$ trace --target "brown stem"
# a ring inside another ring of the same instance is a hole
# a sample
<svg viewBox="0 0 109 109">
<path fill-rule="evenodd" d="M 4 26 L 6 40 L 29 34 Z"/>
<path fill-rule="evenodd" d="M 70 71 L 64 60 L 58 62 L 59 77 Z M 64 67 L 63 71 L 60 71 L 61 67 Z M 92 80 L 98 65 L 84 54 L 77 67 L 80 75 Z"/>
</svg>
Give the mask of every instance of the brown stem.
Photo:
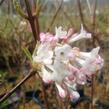
<svg viewBox="0 0 109 109">
<path fill-rule="evenodd" d="M 95 25 L 96 21 L 96 10 L 97 4 L 97 0 L 95 0 L 94 10 L 92 20 L 92 27 L 93 25 L 92 29 L 89 29 L 85 23 L 84 19 L 84 15 L 83 14 L 80 0 L 77 0 L 78 7 L 80 16 L 80 19 L 84 27 L 88 32 L 92 33 L 93 39 L 94 39 L 93 42 L 94 48 L 95 46 L 95 39 L 98 43 L 99 45 L 100 43 L 99 39 L 95 33 L 95 27 L 96 23 Z"/>
<path fill-rule="evenodd" d="M 70 97 L 68 95 L 66 102 L 66 108 L 64 109 L 68 109 L 70 101 Z"/>
<path fill-rule="evenodd" d="M 36 31 L 38 38 L 37 36 L 37 40 L 40 40 L 39 36 L 40 32 L 40 29 L 38 17 L 36 15 L 35 20 L 35 25 Z"/>
<path fill-rule="evenodd" d="M 16 89 L 26 82 L 29 78 L 36 74 L 36 72 L 33 71 L 29 72 L 29 74 L 25 77 L 23 78 L 25 79 L 23 79 L 13 88 L 9 91 L 0 99 L 0 103 L 2 103 L 4 101 L 13 94 L 14 91 L 16 91 Z"/>
<path fill-rule="evenodd" d="M 86 25 L 84 20 L 84 16 L 82 10 L 81 4 L 80 0 L 77 0 L 77 2 L 79 13 L 80 19 L 82 23 L 86 30 L 90 31 Z"/>
<path fill-rule="evenodd" d="M 97 0 L 95 0 L 94 6 L 94 10 L 92 20 L 92 31 L 93 39 L 92 44 L 94 48 L 95 46 L 95 42 L 97 39 L 96 35 L 95 37 L 95 33 L 96 21 L 96 12 L 97 4 Z M 94 91 L 94 75 L 92 75 L 92 81 L 91 94 L 91 99 L 92 97 L 91 104 L 91 109 L 94 109 L 93 105 Z M 99 40 L 99 39 L 98 38 L 98 40 Z"/>
<path fill-rule="evenodd" d="M 38 19 L 36 16 L 34 19 L 34 15 L 33 17 L 32 13 L 29 1 L 27 0 L 25 0 L 26 7 L 28 15 L 28 19 L 30 23 L 32 30 L 35 41 L 35 43 L 38 39 L 39 41 L 39 31 L 40 33 L 39 28 L 39 24 Z M 36 72 L 32 71 L 23 79 L 12 89 L 8 92 L 0 99 L 0 103 L 1 103 L 7 99 L 7 98 L 11 96 L 14 91 L 23 84 L 31 77 L 34 75 L 35 75 Z M 35 23 L 35 19 L 36 21 L 36 26 Z"/>
<path fill-rule="evenodd" d="M 92 20 L 92 24 L 93 28 L 92 26 L 94 32 L 95 29 L 96 23 L 96 12 L 97 4 L 97 0 L 95 0 L 94 7 L 93 16 Z"/>
<path fill-rule="evenodd" d="M 47 96 L 46 90 L 44 84 L 44 83 L 42 79 L 38 73 L 37 74 L 41 82 L 42 87 L 42 91 L 43 97 L 45 104 L 45 109 L 49 109 L 49 106 Z"/>
<path fill-rule="evenodd" d="M 95 33 L 96 19 L 96 10 L 97 4 L 97 0 L 95 0 L 94 9 L 92 20 L 92 30 L 89 30 L 85 24 L 84 19 L 84 17 L 82 11 L 80 0 L 77 0 L 79 10 L 80 16 L 81 21 L 86 30 L 92 33 L 93 39 L 92 44 L 94 48 L 95 46 L 95 41 L 97 41 L 99 45 L 99 40 L 96 34 Z M 92 100 L 91 105 L 91 109 L 93 109 L 93 105 L 94 91 L 94 74 L 92 77 L 92 81 L 91 94 Z"/>
<path fill-rule="evenodd" d="M 83 14 L 80 0 L 77 0 L 78 7 L 80 16 L 80 19 L 84 27 L 87 31 L 93 34 L 93 37 L 94 37 L 98 44 L 99 46 L 100 44 L 100 43 L 99 39 L 95 33 L 94 34 L 93 33 L 95 29 L 96 16 L 96 12 L 97 0 L 95 0 L 94 10 L 92 22 L 94 23 L 92 23 L 93 27 L 92 29 L 89 29 L 85 23 L 84 19 L 84 15 Z M 94 45 L 95 41 L 93 39 L 93 44 L 95 47 L 95 43 Z"/>
<path fill-rule="evenodd" d="M 94 6 L 94 10 L 92 20 L 92 28 L 93 34 L 92 32 L 93 37 L 93 41 L 92 44 L 93 42 L 93 47 L 95 47 L 95 43 L 96 39 L 95 33 L 96 21 L 96 12 L 97 4 L 97 0 L 95 0 Z"/>
<path fill-rule="evenodd" d="M 36 27 L 35 25 L 35 19 L 36 19 L 38 18 L 34 18 L 34 14 L 33 16 L 32 13 L 29 1 L 27 0 L 25 0 L 26 8 L 28 16 L 28 19 L 30 23 L 32 31 L 35 41 L 35 43 L 38 39 L 39 41 L 39 27 L 38 20 L 37 21 Z M 36 28 L 37 25 L 38 27 Z M 37 30 L 37 31 L 36 32 L 36 30 Z"/>
<path fill-rule="evenodd" d="M 94 92 L 94 75 L 92 75 L 92 80 L 91 93 L 91 109 L 95 108 L 93 106 L 93 104 Z"/>
</svg>

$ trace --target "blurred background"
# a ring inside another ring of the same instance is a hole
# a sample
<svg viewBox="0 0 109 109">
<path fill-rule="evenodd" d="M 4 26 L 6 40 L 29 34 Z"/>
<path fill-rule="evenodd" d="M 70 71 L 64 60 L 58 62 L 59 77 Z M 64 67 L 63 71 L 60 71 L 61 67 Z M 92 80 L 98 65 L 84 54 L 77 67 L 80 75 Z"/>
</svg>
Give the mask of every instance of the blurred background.
<svg viewBox="0 0 109 109">
<path fill-rule="evenodd" d="M 38 19 L 40 27 L 40 32 L 45 32 L 49 31 L 55 33 L 55 27 L 61 26 L 65 29 L 74 28 L 75 32 L 78 32 L 80 29 L 80 25 L 83 23 L 81 19 L 81 10 L 83 15 L 85 23 L 89 29 L 93 28 L 93 20 L 94 10 L 96 16 L 94 25 L 95 31 L 94 29 L 94 34 L 97 38 L 96 42 L 96 38 L 93 45 L 93 40 L 84 40 L 74 43 L 74 46 L 80 47 L 81 50 L 85 51 L 89 51 L 95 46 L 101 46 L 100 55 L 104 58 L 105 62 L 103 69 L 96 73 L 98 74 L 94 77 L 93 84 L 94 89 L 93 90 L 93 109 L 109 109 L 109 0 L 80 0 L 81 9 L 79 10 L 78 0 L 64 0 L 61 4 L 61 0 L 29 0 L 32 12 L 34 12 L 36 7 L 41 6 L 40 12 L 38 15 Z M 13 0 L 19 3 L 17 5 L 10 0 L 0 0 L 0 98 L 1 98 L 27 75 L 31 69 L 30 63 L 23 50 L 23 48 L 27 47 L 32 54 L 32 43 L 34 40 L 31 28 L 30 23 L 22 14 L 21 12 L 27 14 L 27 10 L 25 4 L 25 0 Z M 37 76 L 34 76 L 29 79 L 12 94 L 7 100 L 0 104 L 0 109 L 45 109 L 42 94 L 41 82 Z M 89 82 L 89 84 L 83 87 L 78 90 L 81 96 L 80 100 L 77 102 L 68 101 L 68 108 L 65 108 L 63 105 L 67 102 L 58 100 L 57 101 L 56 95 L 56 91 L 53 85 L 44 85 L 47 94 L 47 98 L 49 103 L 49 109 L 60 109 L 59 106 L 60 105 L 66 109 L 90 109 L 91 92 L 91 88 L 92 82 Z M 19 13 L 18 9 L 22 11 Z M 96 4 L 96 11 L 95 9 Z"/>
</svg>

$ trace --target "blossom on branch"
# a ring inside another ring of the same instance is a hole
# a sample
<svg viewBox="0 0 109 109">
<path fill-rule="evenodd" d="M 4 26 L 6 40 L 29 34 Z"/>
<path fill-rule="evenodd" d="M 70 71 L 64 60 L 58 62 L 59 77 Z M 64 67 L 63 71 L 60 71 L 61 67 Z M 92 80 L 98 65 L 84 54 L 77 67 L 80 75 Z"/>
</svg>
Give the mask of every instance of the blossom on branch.
<svg viewBox="0 0 109 109">
<path fill-rule="evenodd" d="M 40 41 L 38 47 L 36 44 L 37 49 L 35 49 L 32 58 L 33 56 L 33 63 L 41 64 L 41 69 L 39 72 L 39 74 L 44 82 L 49 84 L 49 83 L 53 84 L 53 82 L 56 86 L 60 97 L 64 98 L 68 95 L 70 95 L 71 100 L 72 100 L 76 101 L 80 96 L 78 92 L 77 91 L 77 85 L 83 85 L 87 83 L 87 79 L 89 78 L 99 70 L 103 67 L 104 61 L 100 56 L 99 53 L 100 47 L 93 48 L 92 51 L 88 52 L 84 52 L 80 51 L 80 49 L 76 47 L 72 47 L 71 44 L 72 43 L 81 39 L 87 39 L 91 38 L 91 34 L 84 30 L 83 26 L 81 26 L 81 28 L 80 33 L 73 33 L 73 29 L 70 28 L 68 31 L 62 30 L 62 27 L 57 28 L 56 26 L 55 31 L 56 31 L 55 35 L 54 35 L 50 33 L 41 33 L 40 36 Z"/>
</svg>

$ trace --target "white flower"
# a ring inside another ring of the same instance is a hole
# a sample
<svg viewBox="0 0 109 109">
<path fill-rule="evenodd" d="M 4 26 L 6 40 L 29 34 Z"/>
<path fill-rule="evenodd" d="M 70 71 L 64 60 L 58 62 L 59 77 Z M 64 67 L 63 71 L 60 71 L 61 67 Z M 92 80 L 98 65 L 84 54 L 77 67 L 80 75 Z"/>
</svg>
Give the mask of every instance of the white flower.
<svg viewBox="0 0 109 109">
<path fill-rule="evenodd" d="M 81 52 L 79 53 L 80 57 L 81 58 L 85 59 L 88 58 L 92 58 L 97 57 L 100 49 L 100 47 L 97 47 L 91 50 L 93 51 L 90 52 Z"/>
<path fill-rule="evenodd" d="M 77 84 L 76 83 L 72 83 L 72 81 L 71 81 L 67 78 L 66 77 L 64 84 L 65 82 L 65 84 L 68 88 L 73 90 L 76 91 L 77 89 Z"/>
<path fill-rule="evenodd" d="M 70 99 L 74 102 L 76 102 L 80 97 L 79 93 L 75 90 L 77 90 L 76 86 L 77 88 L 77 84 L 76 83 L 70 84 L 68 82 L 64 83 L 67 85 L 67 89 L 70 96 Z"/>
<path fill-rule="evenodd" d="M 78 72 L 76 76 L 77 80 L 76 78 L 76 83 L 83 85 L 85 84 L 87 79 L 85 74 L 82 72 Z"/>
<path fill-rule="evenodd" d="M 73 48 L 69 45 L 73 42 L 83 38 L 91 38 L 91 34 L 86 32 L 83 28 L 83 26 L 81 26 L 81 30 L 79 34 L 77 33 L 73 35 L 73 31 L 72 29 L 67 32 L 62 30 L 62 27 L 56 28 L 56 34 L 54 37 L 52 34 L 48 33 L 43 33 L 39 36 L 41 37 L 40 44 L 37 49 L 37 50 L 34 51 L 32 58 L 33 58 L 33 62 L 39 64 L 41 68 L 41 70 L 39 70 L 39 74 L 44 82 L 47 83 L 55 83 L 56 86 L 58 90 L 59 94 L 62 98 L 65 98 L 67 94 L 70 95 L 71 99 L 74 103 L 75 102 L 79 99 L 80 95 L 79 94 L 76 90 L 76 87 L 78 84 L 83 85 L 86 83 L 88 78 L 86 77 L 92 77 L 90 76 L 96 72 L 96 71 L 101 69 L 103 67 L 104 61 L 99 55 L 99 51 L 100 47 L 98 47 L 94 48 L 91 52 L 81 52 L 79 48 L 75 47 L 73 47 Z"/>
<path fill-rule="evenodd" d="M 75 33 L 74 36 L 73 34 L 69 40 L 69 43 L 71 43 L 79 40 L 84 38 L 88 39 L 91 38 L 91 33 L 87 33 L 84 29 L 82 24 L 81 26 L 81 30 L 79 34 Z"/>
<path fill-rule="evenodd" d="M 63 88 L 57 83 L 55 83 L 58 90 L 59 94 L 61 98 L 65 98 L 67 94 L 67 91 Z"/>
<path fill-rule="evenodd" d="M 43 66 L 40 75 L 41 73 L 41 76 L 46 83 L 53 82 L 55 82 L 62 83 L 62 82 L 64 79 L 69 73 L 65 65 L 61 63 L 58 62 L 53 65 L 47 65 Z"/>
<path fill-rule="evenodd" d="M 40 44 L 37 50 L 38 51 L 35 51 L 32 57 L 33 57 L 33 62 L 44 64 L 51 64 L 52 63 L 53 51 L 49 49 L 49 46 L 45 44 Z"/>
<path fill-rule="evenodd" d="M 82 59 L 77 57 L 76 59 L 75 59 L 80 66 L 84 66 L 85 64 L 85 60 Z"/>
<path fill-rule="evenodd" d="M 56 28 L 58 27 L 55 28 L 56 34 L 55 36 L 60 39 L 62 39 L 66 37 L 67 33 L 67 31 L 63 31 L 61 25 L 60 27 Z"/>
<path fill-rule="evenodd" d="M 58 76 L 57 72 L 55 72 L 55 71 L 51 65 L 45 65 L 47 66 L 42 66 L 42 68 L 40 74 L 40 75 L 45 83 L 49 83 L 55 81 L 56 81 L 56 80 Z"/>
<path fill-rule="evenodd" d="M 55 48 L 55 57 L 56 59 L 64 62 L 64 61 L 68 61 L 69 59 L 69 55 L 72 51 L 72 49 L 70 45 L 66 44 L 65 45 L 59 46 Z"/>
<path fill-rule="evenodd" d="M 79 55 L 76 59 L 77 62 L 83 67 L 88 65 L 88 63 L 92 64 L 90 63 L 97 58 L 100 47 L 97 47 L 95 48 L 90 52 L 89 53 L 85 52 L 79 52 Z"/>
<path fill-rule="evenodd" d="M 77 91 L 73 91 L 73 89 L 70 93 L 70 97 L 73 102 L 76 102 L 80 97 L 79 93 Z"/>
<path fill-rule="evenodd" d="M 56 81 L 61 82 L 62 82 L 62 81 L 65 77 L 69 75 L 69 71 L 66 64 L 63 63 L 56 60 L 55 61 L 53 65 L 54 70 L 55 68 L 55 72 L 57 72 L 57 76 Z"/>
<path fill-rule="evenodd" d="M 80 65 L 82 70 L 81 71 L 85 73 L 83 74 L 86 74 L 90 75 L 103 67 L 104 61 L 103 60 L 98 54 L 100 47 L 98 47 L 94 48 L 91 52 L 88 53 L 82 52 L 79 53 L 79 58 L 76 58 L 76 60 Z"/>
</svg>

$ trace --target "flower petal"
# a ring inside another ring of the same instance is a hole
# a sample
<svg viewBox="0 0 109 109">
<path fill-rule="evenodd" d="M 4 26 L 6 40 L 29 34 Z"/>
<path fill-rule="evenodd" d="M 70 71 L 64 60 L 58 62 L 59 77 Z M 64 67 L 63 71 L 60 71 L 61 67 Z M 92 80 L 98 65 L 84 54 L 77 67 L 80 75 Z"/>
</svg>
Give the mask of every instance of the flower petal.
<svg viewBox="0 0 109 109">
<path fill-rule="evenodd" d="M 70 39 L 69 38 L 69 43 L 71 43 L 84 38 L 88 39 L 91 38 L 91 33 L 87 33 L 83 28 L 83 26 L 81 26 L 81 30 L 79 34 L 76 34 L 72 35 Z"/>
<path fill-rule="evenodd" d="M 67 33 L 67 31 L 63 31 L 61 25 L 60 27 L 56 28 L 58 27 L 55 28 L 56 34 L 55 36 L 60 39 L 64 39 L 66 37 Z"/>
<path fill-rule="evenodd" d="M 50 47 L 45 44 L 40 44 L 38 48 L 37 53 L 33 54 L 32 58 L 33 56 L 33 61 L 39 63 L 47 64 L 51 64 L 52 63 L 53 51 L 48 48 Z"/>
<path fill-rule="evenodd" d="M 70 97 L 72 101 L 72 102 L 76 102 L 80 97 L 79 93 L 77 91 L 73 91 L 73 89 L 71 93 L 70 91 Z"/>
<path fill-rule="evenodd" d="M 67 94 L 67 91 L 64 90 L 66 89 L 64 89 L 57 83 L 55 83 L 59 93 L 60 97 L 65 98 Z"/>
</svg>

